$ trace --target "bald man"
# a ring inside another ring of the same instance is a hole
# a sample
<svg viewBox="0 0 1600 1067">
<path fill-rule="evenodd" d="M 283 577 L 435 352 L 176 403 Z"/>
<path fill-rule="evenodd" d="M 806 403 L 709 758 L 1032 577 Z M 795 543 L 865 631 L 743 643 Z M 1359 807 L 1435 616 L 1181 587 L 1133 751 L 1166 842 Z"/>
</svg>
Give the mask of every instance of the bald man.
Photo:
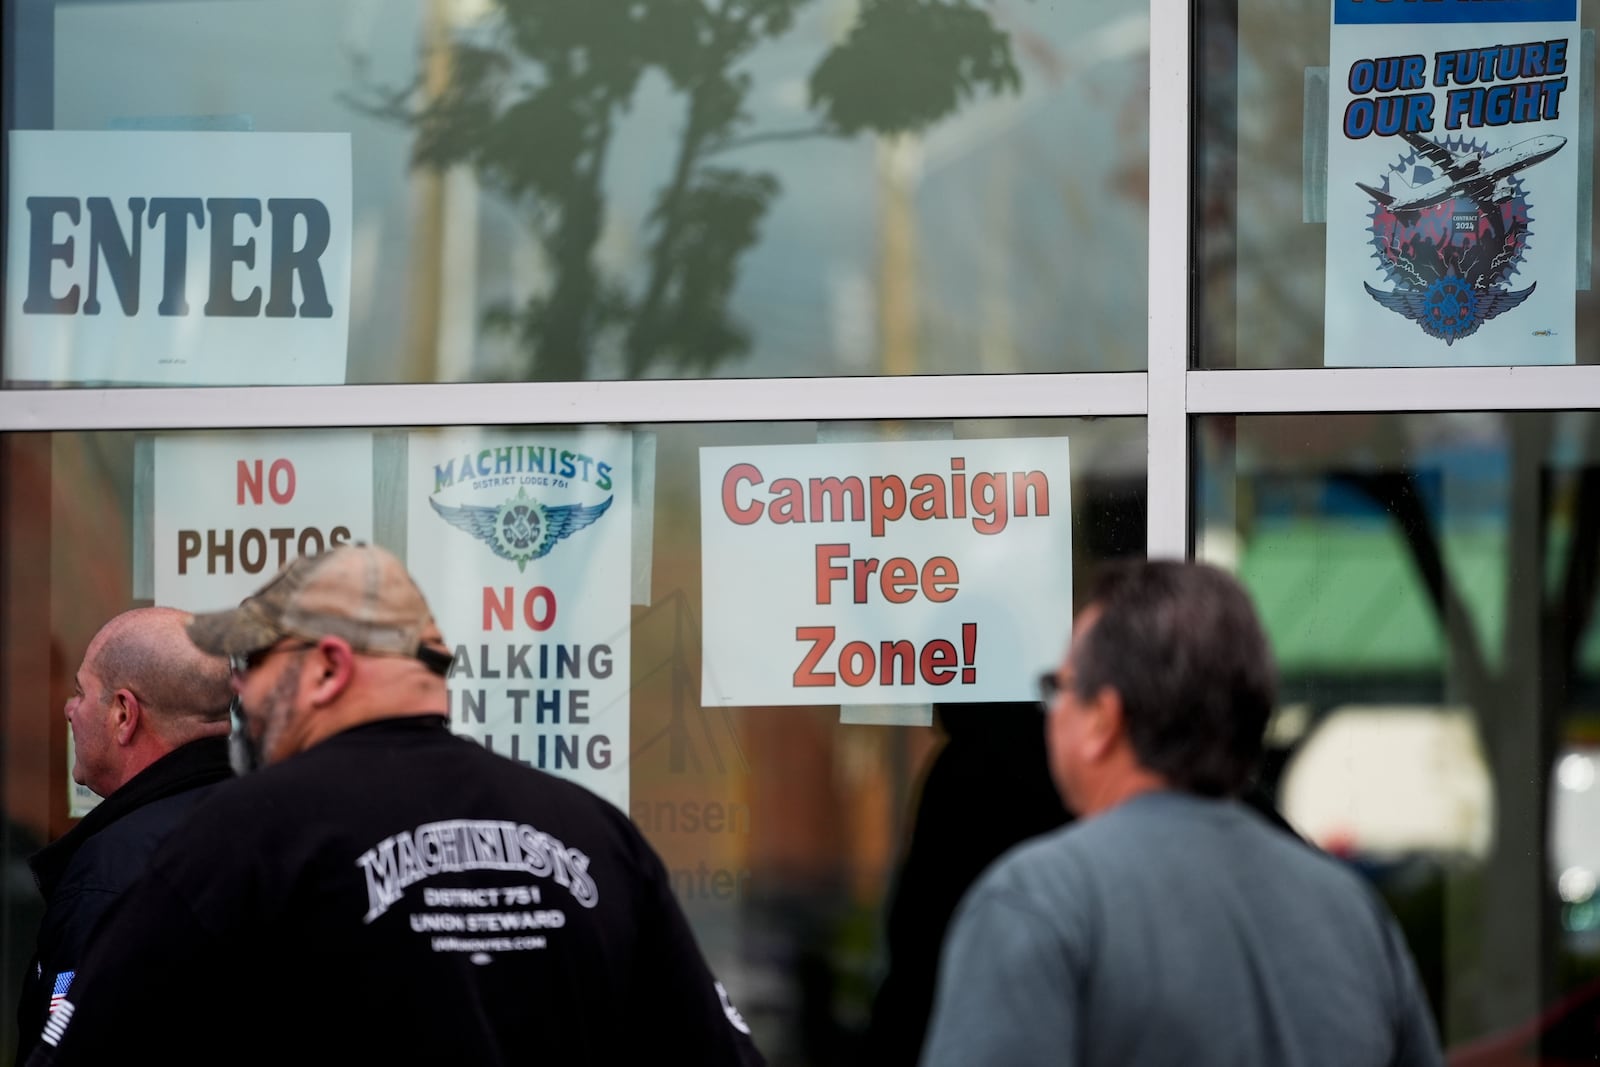
<svg viewBox="0 0 1600 1067">
<path fill-rule="evenodd" d="M 286 1064 L 691 1064 L 695 1067 L 747 1067 L 764 1061 L 726 987 L 715 979 L 672 892 L 666 867 L 624 812 L 582 787 L 497 754 L 450 730 L 447 680 L 453 656 L 419 587 L 397 556 L 377 546 L 348 544 L 292 562 L 235 610 L 197 617 L 187 631 L 197 647 L 230 657 L 240 709 L 234 753 L 260 769 L 218 789 L 158 851 L 143 877 L 83 960 L 81 976 L 51 1018 L 29 1067 L 153 1063 L 166 1067 L 281 1067 Z"/>
<path fill-rule="evenodd" d="M 95 634 L 74 677 L 74 693 L 63 709 L 72 729 L 75 758 L 74 779 L 106 799 L 69 831 L 29 860 L 46 906 L 35 955 L 26 975 L 18 1011 L 20 1064 L 38 1041 L 52 1010 L 66 993 L 96 925 L 117 898 L 145 870 L 156 847 L 213 785 L 231 776 L 226 739 L 232 693 L 227 660 L 199 652 L 185 634 L 191 615 L 169 608 L 141 608 L 116 616 Z"/>
</svg>

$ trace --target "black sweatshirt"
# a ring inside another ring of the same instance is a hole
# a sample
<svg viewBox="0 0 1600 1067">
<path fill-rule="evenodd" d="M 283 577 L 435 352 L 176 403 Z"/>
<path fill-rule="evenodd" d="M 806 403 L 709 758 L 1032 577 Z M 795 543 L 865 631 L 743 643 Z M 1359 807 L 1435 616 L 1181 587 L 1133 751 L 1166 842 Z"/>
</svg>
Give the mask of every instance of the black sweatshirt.
<svg viewBox="0 0 1600 1067">
<path fill-rule="evenodd" d="M 350 729 L 264 770 L 218 788 L 191 821 L 162 848 L 148 877 L 123 897 L 31 1063 L 285 1064 L 294 1063 L 473 1064 L 684 1062 L 707 1065 L 763 1062 L 740 1015 L 712 976 L 670 889 L 662 863 L 625 815 L 584 788 L 502 758 L 450 733 L 442 716 L 394 718 Z"/>
</svg>

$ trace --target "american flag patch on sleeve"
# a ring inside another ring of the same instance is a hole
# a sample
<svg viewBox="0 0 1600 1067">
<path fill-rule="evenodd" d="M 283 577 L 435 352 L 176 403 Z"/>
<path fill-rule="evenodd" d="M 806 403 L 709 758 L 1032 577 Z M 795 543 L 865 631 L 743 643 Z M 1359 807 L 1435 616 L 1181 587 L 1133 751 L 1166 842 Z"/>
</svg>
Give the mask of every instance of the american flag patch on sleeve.
<svg viewBox="0 0 1600 1067">
<path fill-rule="evenodd" d="M 63 1000 L 59 1009 L 52 1014 L 48 1019 L 41 1034 L 41 1040 L 53 1047 L 58 1047 L 75 1009 L 73 1003 L 69 1000 Z"/>
<path fill-rule="evenodd" d="M 75 976 L 75 971 L 66 971 L 57 974 L 49 1004 L 49 1010 L 51 1014 L 55 1013 L 66 995 Z"/>
</svg>

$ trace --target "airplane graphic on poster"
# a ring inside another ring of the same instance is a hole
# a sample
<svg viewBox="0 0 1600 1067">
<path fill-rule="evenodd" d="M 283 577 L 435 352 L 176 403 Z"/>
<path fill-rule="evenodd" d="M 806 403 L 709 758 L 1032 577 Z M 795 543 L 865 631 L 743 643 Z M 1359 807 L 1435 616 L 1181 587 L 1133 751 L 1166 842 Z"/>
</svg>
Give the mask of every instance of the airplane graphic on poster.
<svg viewBox="0 0 1600 1067">
<path fill-rule="evenodd" d="M 1425 209 L 1459 196 L 1475 200 L 1489 213 L 1490 206 L 1506 202 L 1515 194 L 1507 180 L 1519 171 L 1550 158 L 1568 142 L 1564 136 L 1548 134 L 1525 139 L 1510 147 L 1481 156 L 1471 152 L 1454 152 L 1413 132 L 1402 131 L 1400 136 L 1415 148 L 1421 156 L 1443 169 L 1444 175 L 1397 192 L 1385 191 L 1359 181 L 1355 184 L 1380 204 L 1397 214 Z"/>
</svg>

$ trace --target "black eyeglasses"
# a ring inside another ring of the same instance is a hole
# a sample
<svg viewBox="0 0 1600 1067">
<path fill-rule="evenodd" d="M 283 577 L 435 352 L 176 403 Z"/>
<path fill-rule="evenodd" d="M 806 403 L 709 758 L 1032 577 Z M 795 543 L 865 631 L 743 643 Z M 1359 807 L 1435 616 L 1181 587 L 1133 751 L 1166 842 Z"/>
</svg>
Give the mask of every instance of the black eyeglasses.
<svg viewBox="0 0 1600 1067">
<path fill-rule="evenodd" d="M 265 659 L 276 652 L 299 651 L 315 647 L 318 642 L 302 640 L 288 645 L 275 644 L 246 653 L 230 655 L 229 660 L 230 674 L 235 681 L 242 681 L 249 672 L 258 668 Z"/>
<path fill-rule="evenodd" d="M 1075 683 L 1071 677 L 1063 678 L 1055 671 L 1049 671 L 1040 675 L 1037 682 L 1041 710 L 1047 713 L 1051 711 L 1062 690 Z"/>
</svg>

